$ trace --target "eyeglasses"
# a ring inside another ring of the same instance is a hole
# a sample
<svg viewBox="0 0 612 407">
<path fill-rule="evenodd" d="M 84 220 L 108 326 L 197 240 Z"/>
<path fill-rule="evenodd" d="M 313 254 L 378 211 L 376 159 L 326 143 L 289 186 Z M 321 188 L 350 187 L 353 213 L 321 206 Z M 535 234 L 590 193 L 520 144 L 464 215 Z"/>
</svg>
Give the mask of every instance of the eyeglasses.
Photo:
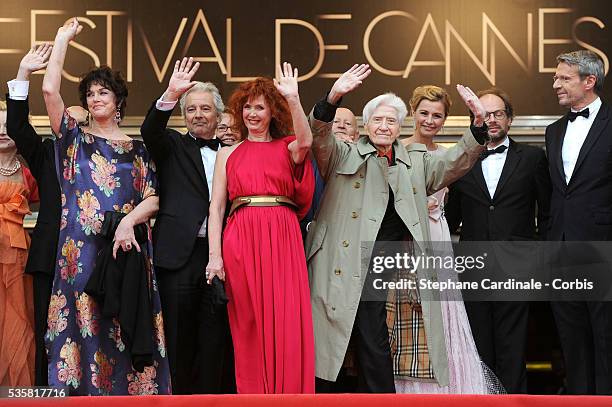
<svg viewBox="0 0 612 407">
<path fill-rule="evenodd" d="M 229 129 L 231 132 L 231 127 L 230 127 L 226 125 L 219 125 L 217 128 L 218 131 L 222 133 L 224 133 L 228 131 Z"/>
<path fill-rule="evenodd" d="M 493 115 L 494 118 L 498 120 L 501 120 L 507 118 L 507 114 L 505 110 L 496 110 L 498 111 L 490 112 L 485 112 L 485 122 L 491 121 L 490 120 L 491 115 Z"/>
</svg>

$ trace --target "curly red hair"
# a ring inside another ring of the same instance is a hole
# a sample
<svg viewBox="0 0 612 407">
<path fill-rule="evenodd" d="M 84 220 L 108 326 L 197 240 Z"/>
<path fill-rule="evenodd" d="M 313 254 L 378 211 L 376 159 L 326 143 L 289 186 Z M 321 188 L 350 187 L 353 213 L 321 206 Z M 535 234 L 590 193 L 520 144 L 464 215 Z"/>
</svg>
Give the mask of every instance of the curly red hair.
<svg viewBox="0 0 612 407">
<path fill-rule="evenodd" d="M 286 100 L 278 91 L 270 78 L 260 77 L 253 80 L 243 83 L 232 93 L 227 106 L 229 112 L 233 117 L 235 125 L 235 131 L 240 134 L 240 140 L 244 140 L 248 135 L 248 131 L 244 123 L 242 115 L 243 107 L 250 99 L 260 96 L 263 96 L 271 111 L 270 134 L 273 138 L 282 138 L 288 135 L 292 134 L 292 117 Z"/>
</svg>

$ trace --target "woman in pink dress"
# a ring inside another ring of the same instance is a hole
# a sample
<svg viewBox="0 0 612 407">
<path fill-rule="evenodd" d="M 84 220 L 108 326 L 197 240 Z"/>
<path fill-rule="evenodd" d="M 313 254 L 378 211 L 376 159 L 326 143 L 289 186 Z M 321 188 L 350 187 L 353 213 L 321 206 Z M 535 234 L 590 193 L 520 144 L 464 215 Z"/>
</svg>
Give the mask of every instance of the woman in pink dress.
<svg viewBox="0 0 612 407">
<path fill-rule="evenodd" d="M 442 314 L 449 371 L 449 386 L 441 386 L 426 373 L 420 377 L 412 377 L 401 375 L 396 372 L 395 383 L 397 393 L 436 393 L 459 394 L 486 394 L 490 392 L 498 393 L 503 390 L 493 374 L 481 363 L 472 334 L 464 304 L 459 291 L 447 290 L 441 293 L 442 305 Z M 435 143 L 434 138 L 441 130 L 448 115 L 451 102 L 449 95 L 444 89 L 431 85 L 416 87 L 410 100 L 410 105 L 414 119 L 415 131 L 413 136 L 402 141 L 405 145 L 416 143 L 424 144 L 431 154 L 443 154 L 445 148 Z M 444 205 L 448 188 L 445 188 L 428 197 L 429 221 L 431 239 L 436 256 L 453 256 L 450 232 L 444 214 Z M 413 319 L 422 319 L 419 309 L 412 304 L 398 301 L 390 308 L 398 311 L 403 317 L 408 315 Z M 413 370 L 420 372 L 431 372 L 426 362 L 430 359 L 421 354 L 403 359 L 416 361 L 425 365 Z M 456 271 L 443 269 L 438 271 L 438 281 L 457 280 Z M 397 342 L 407 344 L 411 338 L 402 338 Z M 411 326 L 423 326 L 422 322 Z M 409 349 L 410 345 L 402 348 Z"/>
<path fill-rule="evenodd" d="M 209 231 L 210 257 L 206 271 L 209 284 L 215 276 L 226 281 L 229 320 L 235 355 L 236 384 L 239 393 L 314 393 L 314 339 L 306 262 L 298 220 L 308 211 L 314 190 L 314 179 L 310 161 L 306 159 L 312 142 L 312 135 L 299 99 L 296 70 L 286 63 L 278 70 L 278 80 L 259 78 L 242 84 L 230 98 L 229 106 L 235 122 L 240 124 L 241 142 L 220 150 L 216 159 L 212 198 L 209 213 Z M 232 204 L 222 240 L 222 221 L 228 199 Z"/>
</svg>

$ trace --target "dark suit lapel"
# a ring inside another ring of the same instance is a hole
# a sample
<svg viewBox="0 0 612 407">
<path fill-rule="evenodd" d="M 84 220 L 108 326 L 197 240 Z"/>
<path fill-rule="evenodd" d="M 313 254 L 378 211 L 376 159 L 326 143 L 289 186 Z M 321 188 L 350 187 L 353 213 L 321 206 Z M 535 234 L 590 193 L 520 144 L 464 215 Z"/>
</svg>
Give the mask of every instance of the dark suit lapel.
<svg viewBox="0 0 612 407">
<path fill-rule="evenodd" d="M 587 155 L 602 133 L 608 123 L 609 117 L 609 111 L 607 104 L 602 104 L 596 117 L 582 146 L 579 153 L 577 160 L 570 182 L 570 184 L 579 170 Z"/>
<path fill-rule="evenodd" d="M 200 186 L 201 192 L 205 193 L 208 197 L 208 190 L 206 178 L 204 168 L 200 151 L 196 143 L 192 140 L 190 135 L 186 133 L 182 138 L 185 149 L 187 152 L 187 156 L 196 169 L 196 173 L 198 177 L 196 184 Z"/>
<path fill-rule="evenodd" d="M 500 178 L 497 185 L 494 196 L 494 199 L 498 196 L 506 183 L 516 168 L 521 158 L 520 151 L 521 153 L 521 148 L 514 142 L 510 139 L 510 143 Z"/>
<path fill-rule="evenodd" d="M 487 200 L 490 200 L 490 196 L 489 191 L 484 178 L 482 167 L 482 160 L 478 159 L 475 164 L 471 172 L 475 180 L 477 185 L 481 188 Z"/>
<path fill-rule="evenodd" d="M 551 146 L 553 151 L 550 152 L 549 158 L 553 160 L 558 170 L 562 185 L 567 186 L 564 170 L 562 156 L 562 147 L 567 127 L 568 121 L 567 114 L 563 119 L 560 126 L 559 132 L 555 135 L 553 135 L 553 139 L 551 141 L 552 145 Z"/>
</svg>

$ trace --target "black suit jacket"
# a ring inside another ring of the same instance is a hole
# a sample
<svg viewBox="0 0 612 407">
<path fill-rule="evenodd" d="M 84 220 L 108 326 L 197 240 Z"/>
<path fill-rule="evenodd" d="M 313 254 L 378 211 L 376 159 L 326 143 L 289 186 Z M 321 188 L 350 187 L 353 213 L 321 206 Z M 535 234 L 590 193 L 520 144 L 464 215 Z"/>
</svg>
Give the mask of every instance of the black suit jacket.
<svg viewBox="0 0 612 407">
<path fill-rule="evenodd" d="M 154 255 L 154 265 L 168 269 L 177 269 L 183 266 L 188 260 L 194 247 L 199 229 L 208 215 L 209 201 L 209 194 L 206 176 L 199 148 L 189 134 L 183 135 L 171 129 L 167 129 L 167 123 L 173 111 L 159 111 L 153 103 L 141 127 L 141 133 L 145 144 L 156 164 L 159 187 L 160 205 L 153 231 Z"/>
<path fill-rule="evenodd" d="M 445 210 L 447 219 L 451 232 L 455 232 L 462 221 L 461 240 L 480 241 L 528 240 L 540 238 L 546 229 L 551 188 L 546 157 L 543 150 L 534 146 L 522 145 L 511 140 L 495 195 L 491 199 L 483 174 L 481 160 L 478 160 L 470 172 L 451 185 L 448 203 Z M 535 221 L 537 210 L 537 228 Z"/>
<path fill-rule="evenodd" d="M 60 190 L 55 167 L 55 155 L 53 141 L 49 139 L 43 140 L 35 131 L 28 121 L 29 109 L 27 100 L 21 101 L 10 99 L 7 95 L 7 127 L 8 135 L 15 141 L 18 151 L 27 162 L 31 172 L 37 182 L 41 202 L 36 225 L 34 229 L 26 267 L 26 272 L 30 274 L 43 273 L 53 276 L 58 242 L 61 208 Z"/>
<path fill-rule="evenodd" d="M 35 385 L 45 387 L 48 383 L 47 371 L 48 365 L 44 341 L 44 337 L 47 327 L 47 321 L 48 309 L 52 287 L 58 243 L 61 211 L 60 189 L 56 173 L 54 143 L 49 139 L 43 140 L 38 136 L 28 120 L 29 111 L 28 100 L 22 101 L 10 99 L 7 94 L 7 128 L 8 134 L 15 142 L 19 153 L 23 156 L 38 184 L 40 200 L 40 206 L 36 225 L 33 232 L 25 272 L 34 275 L 33 283 L 34 295 L 36 352 L 35 369 Z"/>
<path fill-rule="evenodd" d="M 566 184 L 561 152 L 568 121 L 567 115 L 548 126 L 546 130 L 545 137 L 552 186 L 551 209 L 550 213 L 551 219 L 548 235 L 548 240 L 589 241 L 608 241 L 612 239 L 612 111 L 609 105 L 603 102 L 579 153 L 577 162 L 570 181 Z"/>
</svg>

